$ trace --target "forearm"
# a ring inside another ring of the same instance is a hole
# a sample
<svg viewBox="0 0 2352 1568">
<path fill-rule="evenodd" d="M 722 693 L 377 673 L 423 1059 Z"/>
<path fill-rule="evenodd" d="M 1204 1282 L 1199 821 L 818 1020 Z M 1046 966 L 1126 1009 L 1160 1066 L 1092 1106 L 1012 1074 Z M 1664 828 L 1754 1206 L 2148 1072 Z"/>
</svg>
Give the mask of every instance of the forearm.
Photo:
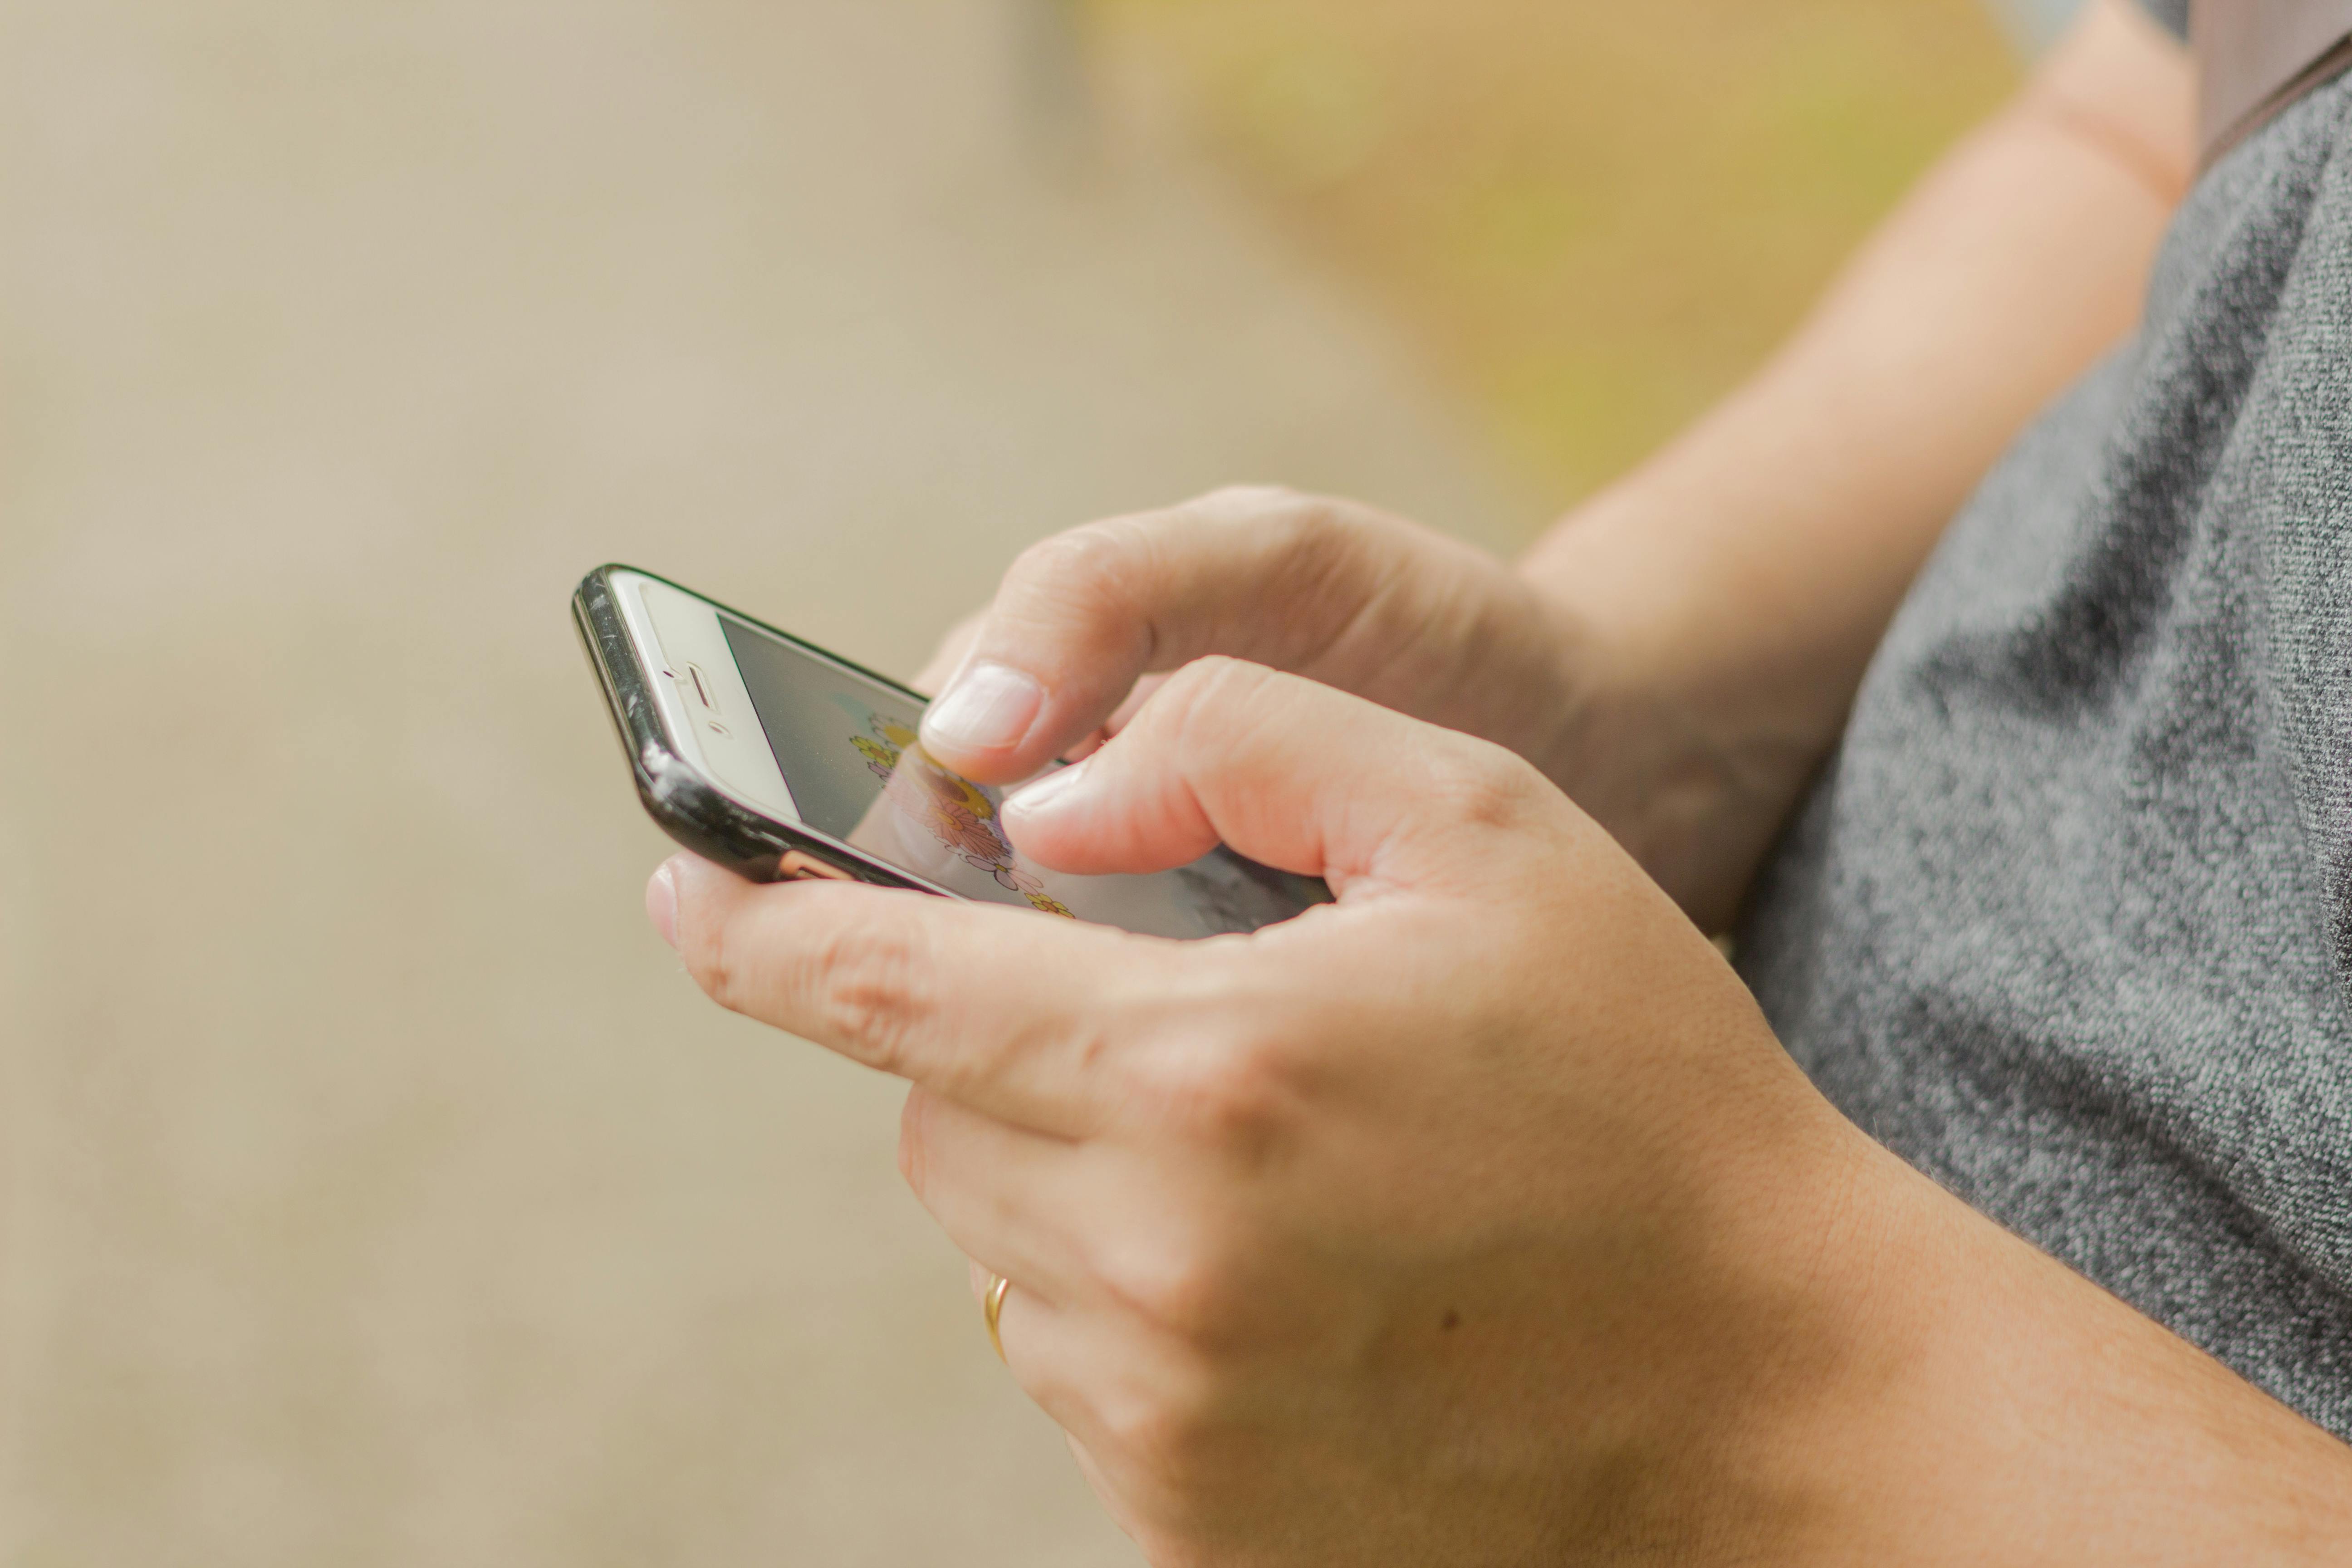
<svg viewBox="0 0 2352 1568">
<path fill-rule="evenodd" d="M 2133 326 L 2156 245 L 2189 173 L 2189 78 L 2181 50 L 2118 0 L 2105 0 L 2007 110 L 1948 156 L 1857 258 L 1804 328 L 1754 381 L 1643 468 L 1563 521 L 1523 562 L 1524 574 L 1597 634 L 1594 640 L 1712 733 L 1737 733 L 1759 770 L 1797 782 L 1834 738 L 1873 647 L 1940 530 L 1993 460 L 2033 413 Z"/>
<path fill-rule="evenodd" d="M 1740 1407 L 1764 1415 L 1740 1438 L 1755 1492 L 1791 1502 L 1759 1531 L 1789 1560 L 1817 1563 L 2340 1563 L 2352 1552 L 2352 1449 L 2248 1384 L 2225 1367 L 1988 1221 L 1876 1148 L 1862 1152 L 1837 1224 L 1787 1249 L 1802 1266 L 1783 1277 L 1840 1326 L 1804 1342 L 1841 1345 L 1833 1356 L 1793 1358 Z"/>
</svg>

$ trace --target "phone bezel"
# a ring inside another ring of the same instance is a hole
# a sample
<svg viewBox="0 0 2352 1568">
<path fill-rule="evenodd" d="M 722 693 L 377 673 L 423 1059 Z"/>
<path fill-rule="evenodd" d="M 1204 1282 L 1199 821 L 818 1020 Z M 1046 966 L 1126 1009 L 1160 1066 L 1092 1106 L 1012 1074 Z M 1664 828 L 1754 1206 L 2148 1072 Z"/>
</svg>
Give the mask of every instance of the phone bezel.
<svg viewBox="0 0 2352 1568">
<path fill-rule="evenodd" d="M 634 648 L 676 750 L 684 761 L 699 768 L 715 786 L 746 806 L 787 822 L 804 822 L 791 787 L 760 723 L 725 632 L 723 612 L 709 600 L 635 571 L 618 571 L 610 579 Z M 712 718 L 701 717 L 688 685 L 698 679 L 710 689 Z"/>
<path fill-rule="evenodd" d="M 923 706 L 929 700 L 909 688 L 660 575 L 617 563 L 590 572 L 573 595 L 574 623 L 607 697 L 608 708 L 628 758 L 642 802 L 664 830 L 687 847 L 757 882 L 814 877 L 852 879 L 968 901 L 965 896 L 861 851 L 824 833 L 730 784 L 709 767 L 680 694 L 663 676 L 664 653 L 637 585 L 654 584 L 709 608 L 715 635 L 722 616 Z M 744 696 L 749 731 L 762 750 L 768 743 Z M 787 800 L 790 786 L 770 751 L 767 759 Z M 741 678 L 730 649 L 726 668 L 740 690 Z"/>
</svg>

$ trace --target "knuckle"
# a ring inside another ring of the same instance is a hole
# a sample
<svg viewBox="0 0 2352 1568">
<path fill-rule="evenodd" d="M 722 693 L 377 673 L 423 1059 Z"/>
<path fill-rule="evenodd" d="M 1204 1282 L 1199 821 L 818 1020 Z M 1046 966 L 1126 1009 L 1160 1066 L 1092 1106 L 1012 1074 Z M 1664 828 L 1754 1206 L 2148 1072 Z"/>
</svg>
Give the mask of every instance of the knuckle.
<svg viewBox="0 0 2352 1568">
<path fill-rule="evenodd" d="M 1449 745 L 1427 759 L 1426 797 L 1431 806 L 1452 819 L 1469 826 L 1512 831 L 1521 827 L 1541 799 L 1540 778 L 1529 765 L 1501 748 L 1479 742 Z"/>
<path fill-rule="evenodd" d="M 1178 1075 L 1169 1089 L 1177 1123 L 1216 1148 L 1254 1157 L 1261 1154 L 1282 1136 L 1288 1120 L 1288 1095 L 1268 1051 L 1226 1051 L 1214 1062 Z"/>
<path fill-rule="evenodd" d="M 1194 1231 L 1171 1235 L 1164 1229 L 1131 1246 L 1101 1268 L 1101 1277 L 1111 1292 L 1145 1321 L 1196 1353 L 1234 1346 L 1247 1331 L 1251 1298 L 1242 1248 L 1234 1236 Z"/>
<path fill-rule="evenodd" d="M 1212 1046 L 1181 1046 L 1129 1061 L 1128 1078 L 1137 1124 L 1150 1129 L 1179 1167 L 1220 1197 L 1214 1204 L 1179 1202 L 1107 1241 L 1096 1262 L 1098 1278 L 1137 1314 L 1198 1352 L 1233 1347 L 1247 1336 L 1265 1296 L 1254 1287 L 1278 1251 L 1261 1200 L 1313 1122 L 1295 1051 L 1270 1037 L 1235 1039 Z"/>
<path fill-rule="evenodd" d="M 1188 733 L 1203 722 L 1213 722 L 1276 677 L 1265 667 L 1228 656 L 1213 654 L 1192 660 L 1171 675 L 1158 699 L 1163 717 L 1172 720 L 1179 733 Z"/>
<path fill-rule="evenodd" d="M 1267 560 L 1281 563 L 1292 574 L 1309 569 L 1358 548 L 1377 531 L 1377 514 L 1352 502 L 1278 484 L 1243 484 L 1221 488 L 1185 504 L 1179 511 L 1228 528 L 1246 529 L 1266 547 Z"/>
<path fill-rule="evenodd" d="M 992 1015 L 986 1026 L 959 1032 L 950 1047 L 929 1052 L 920 1065 L 926 1090 L 945 1100 L 973 1102 L 1012 1083 L 1034 1081 L 1039 1061 L 1055 1064 L 1049 1079 L 1058 1089 L 1091 1083 L 1116 1073 L 1127 1049 L 1124 1017 L 1116 1006 L 1097 1005 L 1072 1009 L 1052 1008 L 1015 1016 Z"/>
<path fill-rule="evenodd" d="M 925 1098 L 919 1088 L 909 1091 L 903 1107 L 897 1152 L 898 1170 L 908 1188 L 919 1200 L 925 1195 L 929 1172 L 925 1126 Z"/>
<path fill-rule="evenodd" d="M 680 954 L 690 975 L 710 999 L 730 1011 L 746 1012 L 750 1010 L 741 966 L 742 955 L 735 920 L 731 915 L 714 921 L 698 921 L 687 927 Z"/>
<path fill-rule="evenodd" d="M 1165 1379 L 1148 1390 L 1137 1390 L 1106 1403 L 1098 1414 L 1104 1432 L 1126 1460 L 1164 1485 L 1181 1489 L 1205 1479 L 1225 1449 L 1221 1438 L 1225 1423 L 1220 1416 L 1219 1401 L 1196 1379 Z"/>
<path fill-rule="evenodd" d="M 1061 1049 L 1056 1054 L 1067 1060 L 1069 1076 L 1075 1081 L 1092 1081 L 1118 1072 L 1128 1054 L 1130 1022 L 1118 1005 L 1099 1004 L 1080 1010 L 1055 1026 Z"/>
<path fill-rule="evenodd" d="M 1360 531 L 1345 507 L 1328 498 L 1277 485 L 1233 485 L 1208 493 L 1179 509 L 1179 513 L 1222 530 L 1244 533 L 1254 544 L 1253 557 L 1286 583 L 1312 581 L 1358 544 Z"/>
<path fill-rule="evenodd" d="M 1088 1267 L 1097 1288 L 1165 1351 L 1162 1365 L 1189 1371 L 1181 1386 L 1204 1399 L 1222 1368 L 1241 1367 L 1269 1326 L 1266 1289 L 1268 1231 L 1233 1204 L 1219 1204 L 1215 1213 L 1192 1203 L 1178 1211 L 1167 1211 L 1097 1249 Z"/>
<path fill-rule="evenodd" d="M 1045 539 L 1023 551 L 1007 575 L 1007 585 L 1016 597 L 1025 595 L 1120 610 L 1129 605 L 1154 568 L 1156 555 L 1147 529 L 1137 521 L 1122 519 L 1087 524 Z"/>
<path fill-rule="evenodd" d="M 1180 509 L 1223 520 L 1261 521 L 1268 514 L 1292 510 L 1312 504 L 1312 499 L 1290 487 L 1276 483 L 1245 482 L 1220 486 L 1203 493 Z"/>
<path fill-rule="evenodd" d="M 846 919 L 832 927 L 806 958 L 814 1023 L 822 1033 L 848 1046 L 860 1061 L 883 1071 L 905 1076 L 914 1029 L 930 1014 L 932 971 L 920 925 L 911 922 Z"/>
<path fill-rule="evenodd" d="M 1160 1125 L 1190 1142 L 1254 1169 L 1273 1160 L 1290 1142 L 1307 1112 L 1307 1083 L 1303 1057 L 1284 1036 L 1265 1028 L 1230 1026 L 1202 1035 L 1196 1032 L 1164 1049 L 1148 1069 L 1151 1110 Z"/>
</svg>

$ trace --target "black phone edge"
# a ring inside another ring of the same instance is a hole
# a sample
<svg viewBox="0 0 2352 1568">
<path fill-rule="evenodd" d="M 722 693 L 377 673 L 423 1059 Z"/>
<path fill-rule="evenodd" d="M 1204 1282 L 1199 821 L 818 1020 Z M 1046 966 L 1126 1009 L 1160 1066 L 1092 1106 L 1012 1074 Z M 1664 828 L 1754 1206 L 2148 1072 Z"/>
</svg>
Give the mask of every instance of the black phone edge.
<svg viewBox="0 0 2352 1568">
<path fill-rule="evenodd" d="M 680 846 L 755 883 L 827 876 L 964 901 L 963 896 L 898 870 L 805 828 L 745 807 L 715 789 L 699 771 L 672 751 L 653 692 L 640 677 L 628 629 L 614 598 L 610 574 L 620 571 L 657 582 L 794 647 L 927 705 L 929 699 L 904 683 L 848 659 L 650 571 L 611 562 L 588 573 L 572 594 L 573 624 L 602 688 L 646 811 Z M 1307 902 L 1328 901 L 1332 895 L 1319 878 L 1296 878 L 1322 895 Z M 1263 875 L 1278 875 L 1225 847 L 1219 851 Z"/>
<path fill-rule="evenodd" d="M 607 563 L 587 574 L 572 598 L 573 624 L 600 684 L 644 807 L 669 837 L 692 852 L 757 883 L 826 875 L 806 864 L 814 859 L 840 878 L 950 898 L 954 895 L 898 872 L 799 827 L 749 809 L 721 794 L 672 749 L 653 693 L 640 674 L 627 626 L 615 600 L 611 574 L 625 571 L 669 586 L 777 637 L 921 701 L 928 700 L 901 683 L 852 663 L 650 572 L 619 563 Z"/>
</svg>

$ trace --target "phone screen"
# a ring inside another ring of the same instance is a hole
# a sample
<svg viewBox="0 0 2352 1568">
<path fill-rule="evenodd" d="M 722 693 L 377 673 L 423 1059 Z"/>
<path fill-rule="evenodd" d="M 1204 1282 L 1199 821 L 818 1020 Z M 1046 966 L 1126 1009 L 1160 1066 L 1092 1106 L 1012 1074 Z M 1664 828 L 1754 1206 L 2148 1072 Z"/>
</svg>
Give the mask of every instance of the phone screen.
<svg viewBox="0 0 2352 1568">
<path fill-rule="evenodd" d="M 720 624 L 770 748 L 805 823 L 877 858 L 972 900 L 1011 904 L 1145 933 L 1186 938 L 1254 930 L 1288 918 L 1329 897 L 1318 881 L 1265 868 L 1222 848 L 1183 868 L 1154 875 L 1088 877 L 1053 871 L 1030 862 L 1013 847 L 1000 824 L 1001 790 L 971 782 L 940 765 L 920 750 L 916 734 L 924 704 L 901 692 L 722 612 Z"/>
</svg>

